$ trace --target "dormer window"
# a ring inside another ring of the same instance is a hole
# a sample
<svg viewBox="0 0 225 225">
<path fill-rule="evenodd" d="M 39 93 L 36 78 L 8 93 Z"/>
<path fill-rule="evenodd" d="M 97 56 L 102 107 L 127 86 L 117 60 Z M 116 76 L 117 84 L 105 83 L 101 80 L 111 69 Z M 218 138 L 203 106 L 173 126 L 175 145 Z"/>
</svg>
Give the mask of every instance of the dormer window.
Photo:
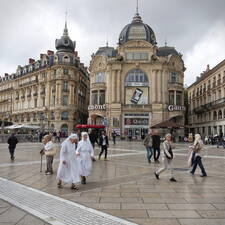
<svg viewBox="0 0 225 225">
<path fill-rule="evenodd" d="M 65 38 L 64 43 L 66 46 L 70 44 L 69 43 L 68 39 L 66 39 Z"/>
</svg>

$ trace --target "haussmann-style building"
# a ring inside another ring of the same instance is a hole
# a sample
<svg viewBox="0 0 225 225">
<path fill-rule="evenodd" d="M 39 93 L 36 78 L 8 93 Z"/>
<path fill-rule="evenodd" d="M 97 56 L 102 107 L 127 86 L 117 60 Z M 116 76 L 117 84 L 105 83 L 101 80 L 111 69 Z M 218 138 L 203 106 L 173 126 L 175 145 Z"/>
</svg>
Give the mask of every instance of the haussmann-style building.
<svg viewBox="0 0 225 225">
<path fill-rule="evenodd" d="M 75 42 L 71 40 L 68 34 L 67 24 L 65 24 L 64 32 L 61 38 L 55 40 L 56 53 L 50 50 L 45 54 L 40 54 L 40 60 L 29 59 L 29 64 L 24 66 L 18 66 L 16 73 L 11 75 L 7 74 L 0 79 L 0 120 L 9 121 L 13 122 L 15 124 L 29 124 L 38 125 L 45 130 L 52 130 L 61 131 L 65 133 L 72 132 L 78 123 L 87 123 L 88 113 L 87 109 L 89 102 L 89 89 L 90 83 L 89 78 L 89 74 L 86 67 L 80 61 L 78 54 L 75 50 Z"/>
<path fill-rule="evenodd" d="M 175 48 L 166 46 L 162 47 L 157 46 L 156 38 L 154 32 L 151 27 L 143 22 L 137 10 L 132 22 L 125 26 L 120 33 L 118 45 L 116 49 L 107 45 L 104 47 L 100 47 L 96 53 L 92 55 L 92 59 L 90 65 L 90 80 L 91 84 L 90 89 L 89 122 L 91 124 L 101 124 L 105 125 L 109 134 L 114 130 L 123 137 L 132 136 L 132 138 L 139 139 L 148 132 L 151 126 L 161 122 L 171 120 L 180 124 L 184 124 L 184 110 L 183 93 L 184 89 L 183 84 L 185 67 L 181 54 L 177 52 Z M 179 129 L 176 135 L 183 136 L 183 129 Z"/>
<path fill-rule="evenodd" d="M 225 59 L 213 68 L 211 70 L 208 64 L 206 71 L 205 71 L 195 80 L 197 81 L 188 87 L 188 98 L 189 104 L 188 113 L 188 117 L 189 133 L 195 134 L 199 133 L 203 136 L 209 136 L 218 135 L 225 132 Z"/>
</svg>

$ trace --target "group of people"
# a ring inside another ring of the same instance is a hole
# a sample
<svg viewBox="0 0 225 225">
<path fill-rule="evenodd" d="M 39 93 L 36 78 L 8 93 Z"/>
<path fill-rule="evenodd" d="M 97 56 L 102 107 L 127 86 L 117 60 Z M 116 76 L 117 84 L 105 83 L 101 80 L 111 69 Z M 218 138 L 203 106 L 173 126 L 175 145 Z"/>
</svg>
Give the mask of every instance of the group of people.
<svg viewBox="0 0 225 225">
<path fill-rule="evenodd" d="M 202 162 L 202 158 L 204 154 L 204 144 L 199 133 L 195 135 L 195 140 L 192 146 L 189 146 L 190 150 L 189 149 L 188 160 L 188 166 L 192 168 L 190 172 L 193 176 L 195 172 L 198 165 L 201 170 L 202 174 L 201 177 L 205 177 L 208 175 L 207 174 L 204 167 Z M 163 167 L 159 168 L 158 170 L 154 172 L 156 179 L 159 179 L 159 175 L 166 170 L 169 169 L 171 174 L 170 181 L 174 182 L 178 181 L 174 178 L 173 167 L 173 157 L 174 159 L 173 150 L 174 146 L 172 142 L 172 135 L 170 134 L 166 134 L 165 139 L 163 143 L 163 158 L 162 156 Z M 152 140 L 152 147 L 153 145 L 153 134 L 152 137 L 150 132 L 150 136 Z M 147 157 L 149 160 L 148 155 L 148 150 L 146 146 L 147 152 Z"/>
<path fill-rule="evenodd" d="M 88 133 L 82 132 L 81 136 L 81 140 L 79 142 L 79 138 L 77 134 L 71 134 L 68 138 L 64 140 L 61 146 L 60 155 L 60 161 L 59 166 L 57 171 L 58 187 L 61 188 L 63 187 L 63 183 L 67 183 L 71 184 L 71 188 L 76 190 L 79 188 L 75 185 L 80 182 L 83 184 L 86 184 L 86 177 L 90 175 L 92 170 L 92 161 L 94 158 L 94 152 L 93 147 L 89 139 Z M 43 139 L 44 148 L 42 154 L 46 155 L 47 166 L 46 175 L 50 175 L 53 174 L 53 167 L 52 169 L 53 158 L 56 153 L 55 148 L 50 135 L 45 135 Z"/>
</svg>

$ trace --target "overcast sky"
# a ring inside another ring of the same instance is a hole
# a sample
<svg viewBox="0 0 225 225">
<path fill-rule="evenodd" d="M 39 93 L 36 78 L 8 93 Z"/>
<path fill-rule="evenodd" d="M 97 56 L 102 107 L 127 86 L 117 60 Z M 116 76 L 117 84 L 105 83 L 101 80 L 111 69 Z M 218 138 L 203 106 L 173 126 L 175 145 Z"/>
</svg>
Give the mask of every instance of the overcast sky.
<svg viewBox="0 0 225 225">
<path fill-rule="evenodd" d="M 110 46 L 116 47 L 118 42 L 118 36 L 123 27 L 131 21 L 136 9 L 136 0 L 27 0 L 0 0 L 0 75 L 15 72 L 18 65 L 24 65 L 28 63 L 28 58 L 39 59 L 39 53 L 45 53 L 48 49 L 55 50 L 55 39 L 61 37 L 63 31 L 65 20 L 65 11 L 68 10 L 68 23 L 69 35 L 71 39 L 76 41 L 76 49 L 85 65 L 89 67 L 90 56 L 94 52 L 101 46 L 105 46 L 107 38 Z M 176 47 L 177 51 L 182 53 L 186 68 L 185 79 L 186 84 L 191 84 L 200 73 L 206 69 L 206 65 L 210 63 L 210 69 L 225 58 L 225 0 L 150 0 L 139 0 L 139 11 L 143 21 L 152 27 L 155 33 L 158 44 L 158 46 L 163 46 L 166 38 L 168 45 Z"/>
</svg>

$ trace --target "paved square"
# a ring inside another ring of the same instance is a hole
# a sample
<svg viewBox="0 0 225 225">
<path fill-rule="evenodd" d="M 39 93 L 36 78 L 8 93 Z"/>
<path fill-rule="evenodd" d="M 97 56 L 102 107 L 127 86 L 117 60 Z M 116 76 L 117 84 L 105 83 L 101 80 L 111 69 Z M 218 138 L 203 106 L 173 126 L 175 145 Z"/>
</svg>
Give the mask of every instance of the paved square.
<svg viewBox="0 0 225 225">
<path fill-rule="evenodd" d="M 225 150 L 221 148 L 219 149 L 213 146 L 207 146 L 206 154 L 208 154 L 203 161 L 208 174 L 208 178 L 201 178 L 199 169 L 194 177 L 190 175 L 187 166 L 187 144 L 176 144 L 174 164 L 176 177 L 179 182 L 175 183 L 169 182 L 169 173 L 167 172 L 160 176 L 160 180 L 156 180 L 153 173 L 161 164 L 152 163 L 148 165 L 146 158 L 146 151 L 142 143 L 138 142 L 126 142 L 120 141 L 115 146 L 110 144 L 109 157 L 110 161 L 96 161 L 93 165 L 94 167 L 92 176 L 88 177 L 86 185 L 80 185 L 80 190 L 77 192 L 70 189 L 66 184 L 63 189 L 58 189 L 56 185 L 56 175 L 48 176 L 40 172 L 40 158 L 39 153 L 40 147 L 40 143 L 22 143 L 18 145 L 16 153 L 16 159 L 14 163 L 10 163 L 7 144 L 0 144 L 0 177 L 1 177 L 50 194 L 106 213 L 138 224 L 155 224 L 188 225 L 192 224 L 201 225 L 217 225 L 225 224 L 225 182 L 224 178 L 225 168 Z M 56 172 L 58 165 L 58 154 L 55 158 L 54 169 Z M 97 155 L 100 149 L 96 148 L 94 153 Z M 3 215 L 0 210 L 0 220 Z M 0 205 L 5 203 L 0 202 Z"/>
</svg>

